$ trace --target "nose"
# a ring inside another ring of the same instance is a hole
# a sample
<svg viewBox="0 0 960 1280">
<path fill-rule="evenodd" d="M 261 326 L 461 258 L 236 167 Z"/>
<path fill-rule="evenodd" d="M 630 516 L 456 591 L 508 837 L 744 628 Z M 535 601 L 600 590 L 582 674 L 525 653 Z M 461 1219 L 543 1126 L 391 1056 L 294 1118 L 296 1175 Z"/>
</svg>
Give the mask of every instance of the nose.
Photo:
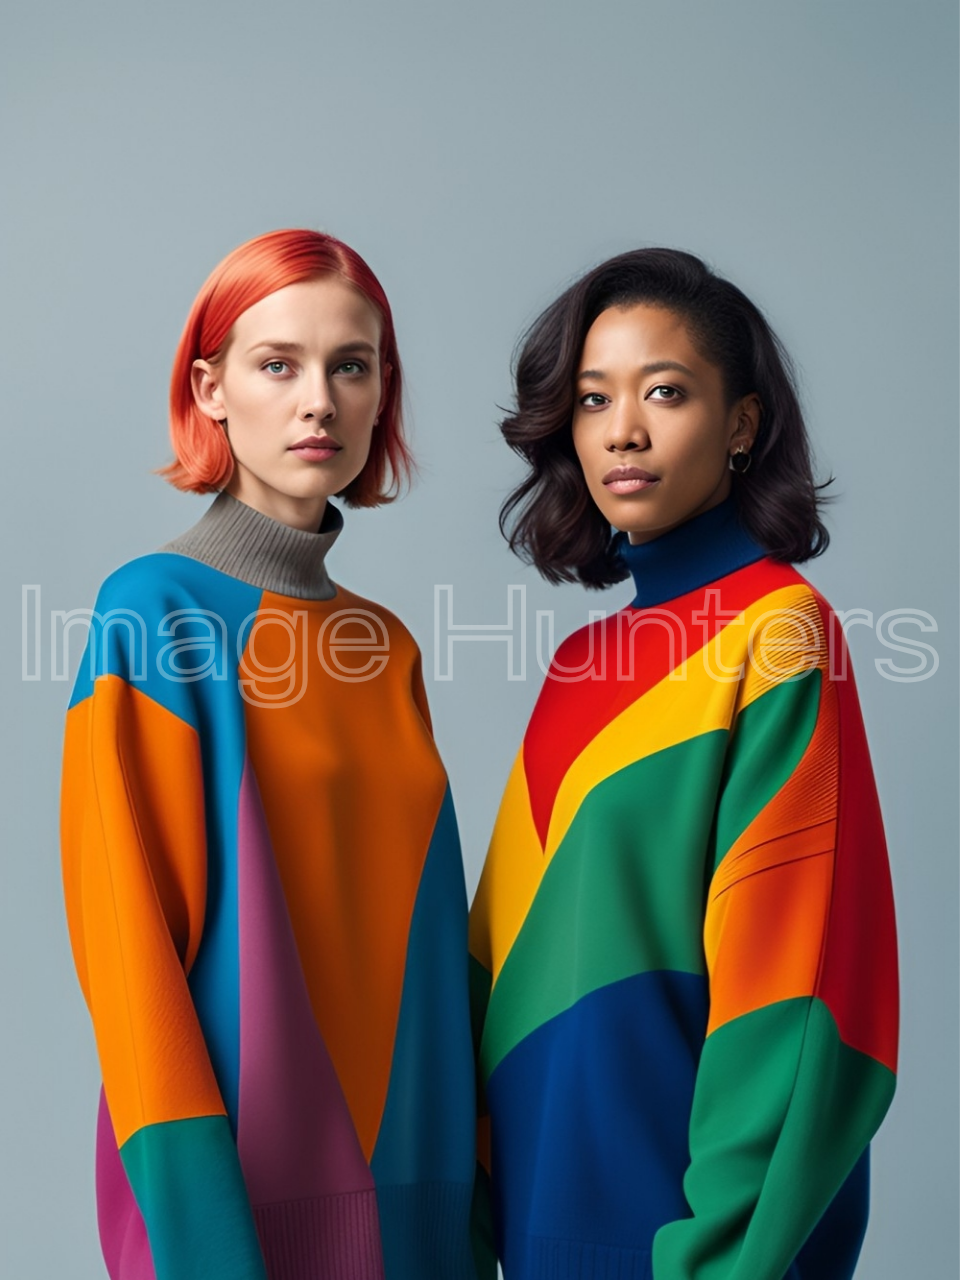
<svg viewBox="0 0 960 1280">
<path fill-rule="evenodd" d="M 615 452 L 647 449 L 650 444 L 650 438 L 638 406 L 631 401 L 625 400 L 615 406 L 614 411 L 606 415 L 605 448 L 611 452 Z"/>
<path fill-rule="evenodd" d="M 301 389 L 301 396 L 298 412 L 301 421 L 328 422 L 334 419 L 337 412 L 329 381 L 325 371 L 319 371 L 304 376 Z"/>
</svg>

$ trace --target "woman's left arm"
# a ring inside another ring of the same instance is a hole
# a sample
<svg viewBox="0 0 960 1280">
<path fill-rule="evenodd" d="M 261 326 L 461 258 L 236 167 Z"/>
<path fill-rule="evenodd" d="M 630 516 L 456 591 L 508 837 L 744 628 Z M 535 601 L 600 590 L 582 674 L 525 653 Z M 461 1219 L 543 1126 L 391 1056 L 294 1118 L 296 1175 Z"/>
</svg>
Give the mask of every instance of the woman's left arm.
<svg viewBox="0 0 960 1280">
<path fill-rule="evenodd" d="M 838 618 L 811 589 L 788 619 L 773 619 L 749 654 L 716 820 L 716 856 L 707 896 L 704 942 L 710 985 L 710 1023 L 698 1070 L 690 1126 L 690 1162 L 683 1185 L 692 1216 L 663 1225 L 654 1240 L 654 1280 L 782 1280 L 808 1240 L 809 1257 L 825 1247 L 834 1260 L 849 1260 L 836 1274 L 851 1275 L 866 1223 L 866 1148 L 889 1106 L 895 1083 L 898 1000 L 896 947 L 892 892 L 882 823 L 855 685 Z"/>
</svg>

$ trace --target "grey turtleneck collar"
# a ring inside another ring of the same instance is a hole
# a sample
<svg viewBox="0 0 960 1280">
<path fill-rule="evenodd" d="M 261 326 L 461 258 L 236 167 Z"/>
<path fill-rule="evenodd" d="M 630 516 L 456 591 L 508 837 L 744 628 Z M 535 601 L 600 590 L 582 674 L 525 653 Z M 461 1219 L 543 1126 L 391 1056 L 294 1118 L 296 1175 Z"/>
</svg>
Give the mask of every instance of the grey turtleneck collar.
<svg viewBox="0 0 960 1280">
<path fill-rule="evenodd" d="M 189 556 L 251 585 L 283 595 L 304 599 L 330 599 L 336 595 L 336 588 L 330 580 L 325 565 L 325 556 L 343 528 L 343 517 L 339 509 L 327 503 L 319 530 L 315 533 L 299 530 L 265 515 L 222 490 L 200 520 L 183 534 L 162 546 L 159 550 Z"/>
</svg>

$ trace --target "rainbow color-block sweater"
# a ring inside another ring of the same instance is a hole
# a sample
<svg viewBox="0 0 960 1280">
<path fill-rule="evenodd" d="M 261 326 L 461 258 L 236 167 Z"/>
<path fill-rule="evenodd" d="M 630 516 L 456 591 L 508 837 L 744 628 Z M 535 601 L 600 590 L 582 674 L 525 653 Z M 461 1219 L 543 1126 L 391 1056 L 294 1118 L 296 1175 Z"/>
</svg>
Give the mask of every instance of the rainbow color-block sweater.
<svg viewBox="0 0 960 1280">
<path fill-rule="evenodd" d="M 576 632 L 558 650 L 509 779 L 471 916 L 476 1036 L 489 1125 L 495 1240 L 506 1280 L 844 1280 L 853 1275 L 868 1215 L 867 1147 L 894 1093 L 898 997 L 894 915 L 883 829 L 853 676 L 839 622 L 829 605 L 795 569 L 768 557 L 741 528 L 731 499 L 651 542 L 622 549 L 638 590 L 632 606 Z"/>
<path fill-rule="evenodd" d="M 469 1018 L 466 897 L 457 828 L 445 772 L 433 741 L 416 644 L 393 614 L 329 582 L 323 559 L 343 520 L 332 506 L 317 534 L 282 525 L 223 493 L 194 528 L 166 548 L 124 565 L 104 582 L 67 716 L 62 793 L 62 850 L 68 922 L 80 982 L 92 1016 L 104 1084 L 97 1143 L 97 1191 L 101 1241 L 113 1280 L 477 1280 L 468 1227 L 475 1170 L 475 1082 Z"/>
</svg>

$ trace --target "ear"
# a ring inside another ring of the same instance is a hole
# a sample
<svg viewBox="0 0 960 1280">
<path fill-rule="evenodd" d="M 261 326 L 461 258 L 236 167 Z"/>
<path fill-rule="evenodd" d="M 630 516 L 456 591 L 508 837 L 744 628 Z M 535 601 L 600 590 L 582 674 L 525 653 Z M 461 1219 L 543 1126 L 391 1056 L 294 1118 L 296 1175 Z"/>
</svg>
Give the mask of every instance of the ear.
<svg viewBox="0 0 960 1280">
<path fill-rule="evenodd" d="M 200 412 L 216 421 L 222 421 L 227 417 L 226 409 L 220 394 L 220 379 L 222 371 L 220 367 L 202 359 L 198 359 L 193 362 L 191 370 L 191 387 L 195 402 Z"/>
<path fill-rule="evenodd" d="M 756 393 L 750 393 L 736 404 L 731 411 L 733 430 L 728 443 L 731 449 L 742 446 L 746 452 L 750 452 L 754 444 L 759 428 L 762 412 L 762 405 Z"/>
<path fill-rule="evenodd" d="M 381 368 L 381 394 L 376 416 L 378 420 L 382 414 L 388 395 L 392 377 L 392 367 L 388 362 L 384 362 Z"/>
</svg>

